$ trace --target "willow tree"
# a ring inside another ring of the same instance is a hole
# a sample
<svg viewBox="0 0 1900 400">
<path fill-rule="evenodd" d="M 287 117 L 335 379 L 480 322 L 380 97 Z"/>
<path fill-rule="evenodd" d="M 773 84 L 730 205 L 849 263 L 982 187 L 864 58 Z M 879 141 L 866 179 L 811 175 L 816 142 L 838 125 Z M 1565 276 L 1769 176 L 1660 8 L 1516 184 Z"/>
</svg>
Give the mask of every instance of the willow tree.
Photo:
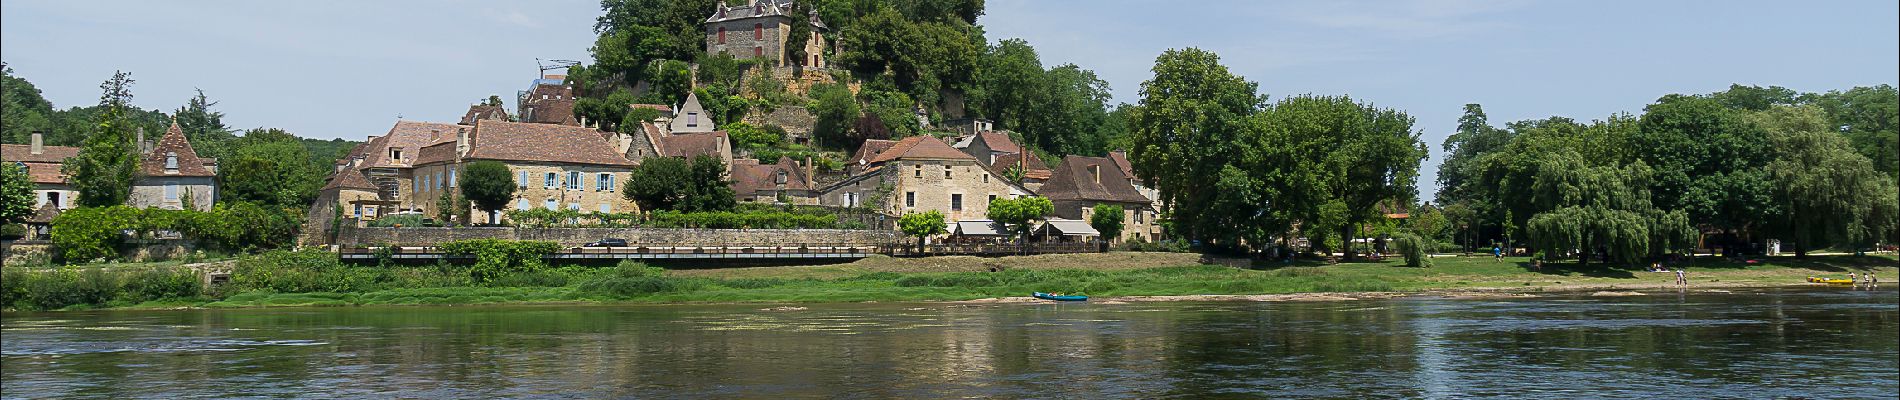
<svg viewBox="0 0 1900 400">
<path fill-rule="evenodd" d="M 1876 169 L 1871 160 L 1855 151 L 1845 136 L 1828 130 L 1829 125 L 1821 110 L 1812 106 L 1778 106 L 1748 115 L 1748 119 L 1768 131 L 1775 152 L 1774 159 L 1764 169 L 1774 182 L 1772 197 L 1780 212 L 1768 221 L 1768 234 L 1789 241 L 1798 257 L 1805 257 L 1809 250 L 1837 244 L 1864 246 L 1889 236 L 1894 229 L 1896 212 L 1895 188 L 1890 179 Z"/>
<path fill-rule="evenodd" d="M 1652 206 L 1649 189 L 1654 172 L 1642 161 L 1621 165 L 1590 165 L 1579 152 L 1563 151 L 1548 156 L 1537 166 L 1530 195 L 1540 212 L 1532 215 L 1523 226 L 1528 239 L 1548 257 L 1576 250 L 1580 264 L 1587 265 L 1592 254 L 1601 250 L 1611 262 L 1630 264 L 1659 251 L 1684 247 L 1693 240 L 1693 232 L 1683 211 L 1662 211 Z"/>
</svg>

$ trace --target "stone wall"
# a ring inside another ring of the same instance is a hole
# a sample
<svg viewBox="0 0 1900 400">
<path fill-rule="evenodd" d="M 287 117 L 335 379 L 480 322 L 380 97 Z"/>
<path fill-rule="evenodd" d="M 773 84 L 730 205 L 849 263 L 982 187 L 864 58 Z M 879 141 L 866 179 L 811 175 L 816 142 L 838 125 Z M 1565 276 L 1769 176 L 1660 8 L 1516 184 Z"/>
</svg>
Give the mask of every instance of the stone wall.
<svg viewBox="0 0 1900 400">
<path fill-rule="evenodd" d="M 183 201 L 188 199 L 192 201 L 196 210 L 207 210 L 211 208 L 217 196 L 215 183 L 212 177 L 191 177 L 155 176 L 139 179 L 131 188 L 125 204 L 138 208 L 148 208 L 152 207 L 176 210 L 185 208 Z M 166 196 L 166 186 L 176 186 L 174 196 Z"/>
<path fill-rule="evenodd" d="M 538 229 L 505 227 L 421 228 L 396 228 L 346 227 L 339 236 L 339 244 L 345 246 L 389 245 L 410 246 L 428 246 L 457 240 L 478 239 L 497 239 L 550 241 L 573 246 L 608 238 L 625 238 L 632 246 L 791 246 L 798 245 L 821 246 L 880 244 L 902 240 L 901 232 L 885 230 L 777 229 L 681 229 L 659 228 L 560 228 Z"/>
</svg>

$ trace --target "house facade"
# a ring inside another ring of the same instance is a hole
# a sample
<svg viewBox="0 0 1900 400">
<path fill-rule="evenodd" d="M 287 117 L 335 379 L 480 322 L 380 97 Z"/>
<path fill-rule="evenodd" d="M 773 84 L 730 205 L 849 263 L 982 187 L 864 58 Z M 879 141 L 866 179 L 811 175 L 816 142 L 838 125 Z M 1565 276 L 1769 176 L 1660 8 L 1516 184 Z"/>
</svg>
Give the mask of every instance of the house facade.
<svg viewBox="0 0 1900 400">
<path fill-rule="evenodd" d="M 1133 186 L 1130 179 L 1107 157 L 1066 156 L 1054 171 L 1053 175 L 1039 193 L 1053 202 L 1054 206 L 1053 216 L 1064 219 L 1087 221 L 1093 214 L 1093 207 L 1104 204 L 1120 206 L 1123 210 L 1123 228 L 1119 238 L 1113 240 L 1155 240 L 1151 227 L 1155 225 L 1152 201 L 1138 192 Z"/>
<path fill-rule="evenodd" d="M 69 183 L 66 176 L 61 170 L 65 161 L 77 155 L 80 149 L 76 147 L 60 146 L 44 146 L 42 132 L 32 132 L 29 145 L 9 144 L 0 144 L 0 158 L 24 168 L 34 187 L 35 203 L 34 208 L 39 209 L 50 205 L 55 210 L 65 210 L 75 207 L 78 193 Z"/>
<path fill-rule="evenodd" d="M 815 14 L 800 16 L 793 13 L 793 2 L 789 0 L 752 0 L 745 4 L 729 6 L 715 5 L 715 11 L 702 24 L 706 33 L 705 45 L 707 54 L 727 54 L 739 59 L 758 58 L 768 60 L 769 65 L 777 67 L 801 66 L 811 68 L 828 68 L 828 61 L 823 53 L 828 28 Z M 810 37 L 803 43 L 788 43 L 793 23 L 799 22 L 798 17 L 810 24 Z M 802 46 L 805 56 L 801 59 L 789 59 L 787 50 L 793 46 Z"/>
<path fill-rule="evenodd" d="M 732 166 L 731 185 L 739 202 L 777 203 L 803 205 L 814 205 L 818 204 L 813 177 L 815 173 L 811 168 L 810 159 L 801 166 L 788 157 L 782 157 L 774 164 L 761 164 L 758 160 L 750 159 L 735 160 Z"/>
<path fill-rule="evenodd" d="M 986 219 L 989 200 L 999 198 L 1010 199 L 1034 194 L 1019 185 L 1007 181 L 970 155 L 957 150 L 934 138 L 919 136 L 896 141 L 874 156 L 858 160 L 863 163 L 850 177 L 818 189 L 819 204 L 838 207 L 876 206 L 878 211 L 893 217 L 916 212 L 940 211 L 944 214 L 948 223 L 963 220 Z"/>
<path fill-rule="evenodd" d="M 209 210 L 215 202 L 218 194 L 216 177 L 218 165 L 216 158 L 202 158 L 198 156 L 178 124 L 174 121 L 163 136 L 141 154 L 138 175 L 134 180 L 126 204 L 138 208 L 151 208 Z"/>
<path fill-rule="evenodd" d="M 482 120 L 465 133 L 422 148 L 410 180 L 414 202 L 425 215 L 436 215 L 441 211 L 437 202 L 444 196 L 460 196 L 461 173 L 468 164 L 477 161 L 497 161 L 507 166 L 517 188 L 508 209 L 523 210 L 532 208 L 569 209 L 585 212 L 621 213 L 638 211 L 635 204 L 621 196 L 620 189 L 636 164 L 618 152 L 606 133 L 593 129 L 573 126 Z M 500 210 L 471 210 L 467 213 L 474 222 L 489 222 L 483 212 Z"/>
</svg>

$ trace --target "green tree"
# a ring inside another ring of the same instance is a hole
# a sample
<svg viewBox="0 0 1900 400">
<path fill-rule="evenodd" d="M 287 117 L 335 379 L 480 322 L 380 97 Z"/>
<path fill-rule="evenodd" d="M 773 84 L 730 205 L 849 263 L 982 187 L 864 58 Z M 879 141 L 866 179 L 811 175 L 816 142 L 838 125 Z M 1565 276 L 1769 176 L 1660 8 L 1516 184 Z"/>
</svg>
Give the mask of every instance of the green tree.
<svg viewBox="0 0 1900 400">
<path fill-rule="evenodd" d="M 127 119 L 125 110 L 132 96 L 129 88 L 134 81 L 127 72 L 120 71 L 100 86 L 103 90 L 100 106 L 104 111 L 95 119 L 93 132 L 85 141 L 78 154 L 67 161 L 62 168 L 73 187 L 79 191 L 78 205 L 90 207 L 104 207 L 122 204 L 128 198 L 131 183 L 137 170 L 137 160 L 133 137 L 133 122 Z"/>
<path fill-rule="evenodd" d="M 1092 208 L 1089 224 L 1101 234 L 1104 242 L 1120 241 L 1125 219 L 1124 211 L 1120 205 L 1098 204 Z"/>
<path fill-rule="evenodd" d="M 1022 197 L 1014 199 L 1000 197 L 990 201 L 987 212 L 987 218 L 1001 224 L 1011 231 L 1011 236 L 1019 240 L 1027 237 L 1033 227 L 1033 222 L 1039 220 L 1053 211 L 1053 204 L 1049 199 L 1041 197 Z"/>
<path fill-rule="evenodd" d="M 37 201 L 33 183 L 26 168 L 22 167 L 18 164 L 9 161 L 0 163 L 0 224 L 12 224 L 21 222 L 35 212 L 34 206 Z"/>
<path fill-rule="evenodd" d="M 1774 106 L 1746 117 L 1769 133 L 1776 158 L 1765 167 L 1767 176 L 1775 183 L 1771 190 L 1773 203 L 1781 205 L 1780 212 L 1769 221 L 1767 233 L 1789 241 L 1797 257 L 1806 257 L 1808 251 L 1836 244 L 1866 246 L 1891 235 L 1895 224 L 1896 190 L 1890 179 L 1875 169 L 1871 161 L 1854 151 L 1847 138 L 1832 131 L 1822 111 L 1817 107 Z"/>
<path fill-rule="evenodd" d="M 1883 172 L 1896 183 L 1900 185 L 1900 121 L 1900 92 L 1892 85 L 1883 84 L 1869 87 L 1856 87 L 1846 91 L 1830 91 L 1824 94 L 1811 94 L 1803 96 L 1804 101 L 1820 107 L 1827 116 L 1831 129 L 1845 134 L 1856 151 L 1870 159 L 1878 170 Z"/>
<path fill-rule="evenodd" d="M 498 224 L 498 213 L 506 208 L 508 202 L 512 200 L 517 187 L 507 166 L 499 162 L 485 160 L 469 163 L 464 167 L 459 183 L 462 196 L 474 204 L 476 208 L 487 211 L 489 224 Z"/>
<path fill-rule="evenodd" d="M 900 229 L 908 236 L 914 236 L 918 238 L 919 253 L 924 251 L 925 240 L 930 236 L 945 233 L 947 225 L 945 218 L 941 212 L 934 210 L 923 213 L 907 213 L 898 220 Z"/>
<path fill-rule="evenodd" d="M 1265 98 L 1257 92 L 1258 85 L 1229 72 L 1214 53 L 1194 48 L 1165 51 L 1155 60 L 1154 77 L 1141 85 L 1142 100 L 1129 110 L 1129 124 L 1132 146 L 1129 153 L 1137 177 L 1155 187 L 1171 211 L 1170 218 L 1176 233 L 1189 240 L 1235 239 L 1234 226 L 1210 223 L 1236 214 L 1216 208 L 1216 201 L 1221 192 L 1216 186 L 1206 184 L 1210 178 L 1223 179 L 1222 171 L 1242 161 L 1242 152 L 1256 150 L 1253 146 L 1235 146 L 1252 128 L 1246 118 L 1263 108 Z"/>
<path fill-rule="evenodd" d="M 230 155 L 228 144 L 237 138 L 222 121 L 224 113 L 210 110 L 218 102 L 209 101 L 202 90 L 198 89 L 195 94 L 186 104 L 175 111 L 176 121 L 196 152 L 201 157 L 224 158 Z"/>
<path fill-rule="evenodd" d="M 1325 209 L 1305 209 L 1303 221 L 1312 221 L 1316 232 L 1330 231 L 1340 235 L 1342 245 L 1350 242 L 1364 225 L 1384 217 L 1377 204 L 1390 201 L 1410 202 L 1414 193 L 1418 167 L 1428 152 L 1412 127 L 1413 119 L 1401 111 L 1376 108 L 1345 97 L 1301 95 L 1280 101 L 1264 115 L 1266 135 L 1277 148 L 1273 153 L 1279 175 L 1269 182 L 1288 182 L 1269 186 L 1267 190 L 1286 200 L 1272 203 L 1286 204 L 1288 209 L 1301 210 L 1301 205 L 1322 205 Z M 1353 254 L 1348 245 L 1344 252 L 1349 260 Z"/>
<path fill-rule="evenodd" d="M 810 109 L 815 117 L 813 136 L 821 147 L 836 149 L 854 149 L 862 142 L 855 142 L 850 139 L 849 127 L 860 115 L 859 106 L 848 88 L 840 84 L 828 83 L 814 86 L 811 91 L 813 99 Z"/>
<path fill-rule="evenodd" d="M 231 201 L 248 201 L 270 206 L 302 207 L 311 203 L 329 170 L 308 161 L 312 158 L 309 150 L 299 138 L 287 132 L 272 127 L 247 130 L 244 135 L 232 141 L 231 155 L 223 159 L 230 163 L 219 171 L 224 199 Z"/>
<path fill-rule="evenodd" d="M 702 155 L 693 158 L 690 163 L 690 185 L 681 211 L 697 212 L 728 211 L 736 207 L 736 195 L 729 183 L 725 178 L 727 171 L 725 163 L 720 159 L 712 156 Z"/>
<path fill-rule="evenodd" d="M 1638 153 L 1636 157 L 1654 169 L 1654 202 L 1658 208 L 1686 210 L 1694 223 L 1747 233 L 1777 212 L 1770 198 L 1771 183 L 1762 169 L 1772 154 L 1767 138 L 1760 128 L 1744 120 L 1740 111 L 1727 108 L 1713 98 L 1699 96 L 1668 95 L 1648 107 L 1628 147 Z"/>
<path fill-rule="evenodd" d="M 1592 255 L 1600 252 L 1610 261 L 1629 264 L 1664 250 L 1685 248 L 1692 242 L 1694 231 L 1682 210 L 1665 212 L 1653 206 L 1648 183 L 1655 174 L 1641 161 L 1622 166 L 1592 165 L 1579 153 L 1573 150 L 1546 155 L 1536 168 L 1530 195 L 1541 211 L 1530 217 L 1524 226 L 1527 238 L 1549 258 L 1575 250 L 1581 265 L 1587 265 Z"/>
<path fill-rule="evenodd" d="M 40 91 L 31 83 L 14 75 L 12 69 L 0 62 L 0 139 L 7 143 L 25 144 L 30 140 L 30 134 L 35 131 L 49 132 L 54 126 L 54 110 L 51 103 L 43 97 Z"/>
<path fill-rule="evenodd" d="M 774 147 L 784 142 L 783 137 L 761 128 L 743 122 L 739 122 L 723 126 L 734 143 L 735 147 L 746 149 L 761 149 Z"/>
<path fill-rule="evenodd" d="M 637 204 L 642 211 L 673 210 L 688 196 L 688 181 L 692 175 L 687 160 L 673 157 L 652 157 L 644 160 L 633 169 L 622 193 L 625 198 Z"/>
</svg>

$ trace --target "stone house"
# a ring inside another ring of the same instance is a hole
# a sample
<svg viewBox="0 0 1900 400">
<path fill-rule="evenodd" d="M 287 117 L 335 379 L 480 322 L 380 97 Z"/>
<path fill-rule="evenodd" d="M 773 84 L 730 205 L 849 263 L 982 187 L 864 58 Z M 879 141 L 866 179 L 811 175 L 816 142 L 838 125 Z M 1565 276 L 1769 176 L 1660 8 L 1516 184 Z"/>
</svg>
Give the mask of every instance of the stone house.
<svg viewBox="0 0 1900 400">
<path fill-rule="evenodd" d="M 818 204 L 813 177 L 816 172 L 812 170 L 810 159 L 802 167 L 788 157 L 782 156 L 777 163 L 771 164 L 761 164 L 758 159 L 737 159 L 732 167 L 732 187 L 739 202 L 780 203 L 803 205 L 813 205 Z"/>
<path fill-rule="evenodd" d="M 952 147 L 959 149 L 973 156 L 986 165 L 991 165 L 995 163 L 997 158 L 1004 155 L 1022 153 L 1025 149 L 1011 140 L 1006 133 L 995 131 L 982 131 L 975 134 L 960 138 Z"/>
<path fill-rule="evenodd" d="M 818 189 L 819 204 L 840 207 L 854 207 L 878 205 L 877 211 L 893 217 L 915 212 L 941 211 L 949 222 L 987 218 L 987 207 L 990 199 L 1029 196 L 1032 192 L 999 176 L 972 156 L 957 150 L 934 138 L 917 136 L 894 142 L 874 156 L 859 159 L 850 177 Z M 866 148 L 875 144 L 867 140 Z"/>
<path fill-rule="evenodd" d="M 495 105 L 478 104 L 469 106 L 470 108 L 457 124 L 470 126 L 474 125 L 476 120 L 495 120 L 508 121 L 510 117 L 502 106 Z"/>
<path fill-rule="evenodd" d="M 454 124 L 399 120 L 385 135 L 372 137 L 363 145 L 363 151 L 352 154 L 352 159 L 361 158 L 356 168 L 362 176 L 377 188 L 377 200 L 386 203 L 378 211 L 384 213 L 421 210 L 423 206 L 421 201 L 412 197 L 420 182 L 414 170 L 423 147 L 441 143 L 454 138 L 472 127 Z"/>
<path fill-rule="evenodd" d="M 1093 215 L 1093 207 L 1099 204 L 1117 205 L 1124 209 L 1124 228 L 1118 240 L 1154 240 L 1151 228 L 1154 224 L 1156 215 L 1151 205 L 1152 201 L 1138 192 L 1131 183 L 1130 179 L 1107 157 L 1072 156 L 1065 157 L 1052 176 L 1039 192 L 1043 196 L 1050 199 L 1054 205 L 1054 216 L 1065 219 L 1086 221 Z"/>
<path fill-rule="evenodd" d="M 1022 173 L 1020 184 L 1033 191 L 1038 191 L 1052 177 L 1053 172 L 1041 158 L 1032 152 L 1022 152 L 1003 155 L 998 157 L 991 168 L 1008 177 L 1011 170 L 1020 169 Z"/>
<path fill-rule="evenodd" d="M 1133 171 L 1133 165 L 1127 157 L 1126 152 L 1121 150 L 1110 151 L 1108 158 L 1121 170 L 1124 176 L 1128 178 L 1131 185 L 1142 195 L 1151 201 L 1152 216 L 1156 219 L 1166 209 L 1158 190 L 1145 184 Z M 1160 223 L 1151 223 L 1147 228 L 1150 241 L 1165 239 L 1165 233 Z"/>
<path fill-rule="evenodd" d="M 34 208 L 40 209 L 50 205 L 55 210 L 65 210 L 75 207 L 78 193 L 70 184 L 61 169 L 65 160 L 77 155 L 81 148 L 64 146 L 44 146 L 42 132 L 31 132 L 31 139 L 29 145 L 11 144 L 0 144 L 0 158 L 7 162 L 11 162 L 25 169 L 29 178 L 34 184 L 35 203 Z"/>
<path fill-rule="evenodd" d="M 573 93 L 573 87 L 564 82 L 565 75 L 544 75 L 542 79 L 535 80 L 529 89 L 520 93 L 518 99 L 518 117 L 520 122 L 580 126 L 580 122 L 574 114 L 575 97 Z"/>
<path fill-rule="evenodd" d="M 730 6 L 715 5 L 715 11 L 702 24 L 706 32 L 705 47 L 708 54 L 727 54 L 740 59 L 758 58 L 767 60 L 770 66 L 777 67 L 801 66 L 808 68 L 828 68 L 828 62 L 824 54 L 826 36 L 829 32 L 825 23 L 815 14 L 802 16 L 792 15 L 793 0 L 752 0 L 745 4 Z M 787 43 L 795 18 L 804 18 L 811 26 L 809 39 L 802 44 Z M 804 46 L 805 59 L 787 60 L 789 46 Z"/>
<path fill-rule="evenodd" d="M 481 120 L 472 128 L 420 149 L 410 184 L 416 188 L 412 197 L 426 216 L 438 214 L 437 201 L 441 196 L 459 196 L 460 173 L 468 163 L 486 160 L 498 161 L 508 166 L 517 188 L 510 208 L 520 210 L 536 207 L 551 209 L 563 208 L 587 212 L 620 213 L 637 211 L 636 206 L 621 195 L 620 190 L 635 164 L 616 149 L 606 133 L 593 129 L 573 126 Z M 471 219 L 484 222 L 483 212 L 496 210 L 470 210 Z"/>
<path fill-rule="evenodd" d="M 217 172 L 218 164 L 216 158 L 199 158 L 177 123 L 175 120 L 161 138 L 142 153 L 138 173 L 133 182 L 126 205 L 139 208 L 150 208 L 207 210 L 211 208 L 217 197 Z"/>
<path fill-rule="evenodd" d="M 1001 131 L 984 130 L 965 136 L 959 137 L 953 146 L 975 157 L 986 166 L 1006 176 L 1011 169 L 1019 169 L 1023 171 L 1019 183 L 1032 191 L 1036 190 L 1049 179 L 1052 174 L 1046 163 L 1031 151 L 1015 143 L 1006 133 Z M 987 126 L 987 120 L 976 120 L 979 125 Z"/>
</svg>

